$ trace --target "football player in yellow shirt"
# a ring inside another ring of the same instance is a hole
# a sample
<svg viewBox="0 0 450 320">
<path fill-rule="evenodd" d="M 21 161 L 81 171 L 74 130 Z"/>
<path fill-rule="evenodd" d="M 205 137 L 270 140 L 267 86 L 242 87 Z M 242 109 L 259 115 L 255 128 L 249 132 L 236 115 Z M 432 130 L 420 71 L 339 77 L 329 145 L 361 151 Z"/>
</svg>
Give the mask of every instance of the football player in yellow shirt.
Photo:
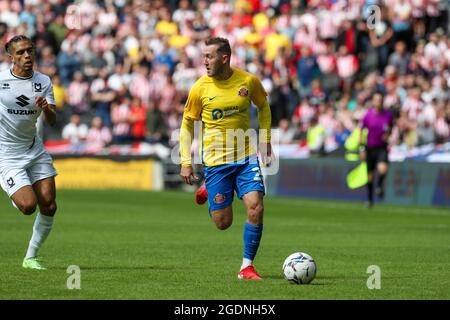
<svg viewBox="0 0 450 320">
<path fill-rule="evenodd" d="M 243 200 L 247 211 L 247 221 L 244 228 L 244 247 L 243 262 L 237 278 L 244 279 L 261 279 L 252 264 L 258 249 L 263 229 L 263 197 L 265 193 L 264 183 L 260 168 L 255 145 L 250 127 L 250 110 L 252 102 L 257 108 L 260 127 L 260 152 L 264 163 L 269 165 L 271 160 L 271 145 L 270 141 L 271 115 L 266 93 L 260 81 L 250 73 L 230 66 L 231 49 L 228 40 L 223 38 L 212 38 L 205 41 L 203 53 L 207 74 L 199 79 L 191 88 L 184 112 L 180 136 L 181 170 L 180 175 L 187 184 L 192 184 L 193 179 L 197 179 L 193 171 L 191 157 L 191 148 L 194 131 L 194 121 L 202 121 L 202 160 L 205 176 L 205 184 L 197 192 L 197 199 L 202 196 L 208 199 L 210 216 L 219 230 L 225 230 L 231 226 L 233 218 L 232 203 L 235 190 L 238 197 Z"/>
</svg>

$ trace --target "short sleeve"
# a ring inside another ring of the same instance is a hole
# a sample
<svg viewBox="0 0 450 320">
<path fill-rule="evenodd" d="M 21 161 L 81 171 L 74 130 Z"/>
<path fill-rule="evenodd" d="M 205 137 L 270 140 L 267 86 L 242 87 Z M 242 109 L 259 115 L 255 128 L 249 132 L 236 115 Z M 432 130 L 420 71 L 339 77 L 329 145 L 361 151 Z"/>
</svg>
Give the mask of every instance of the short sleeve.
<svg viewBox="0 0 450 320">
<path fill-rule="evenodd" d="M 45 92 L 45 97 L 48 104 L 52 105 L 56 105 L 54 97 L 53 86 L 51 81 L 49 78 L 49 83 Z"/>
</svg>

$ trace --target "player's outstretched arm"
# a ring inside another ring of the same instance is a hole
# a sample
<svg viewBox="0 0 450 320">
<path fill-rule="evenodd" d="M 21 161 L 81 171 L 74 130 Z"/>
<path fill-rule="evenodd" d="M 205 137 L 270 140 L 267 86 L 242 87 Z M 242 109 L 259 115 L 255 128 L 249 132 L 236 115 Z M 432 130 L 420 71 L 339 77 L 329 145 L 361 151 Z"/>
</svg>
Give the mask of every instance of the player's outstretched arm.
<svg viewBox="0 0 450 320">
<path fill-rule="evenodd" d="M 44 116 L 44 121 L 48 124 L 52 126 L 54 126 L 56 122 L 56 114 L 54 110 L 55 110 L 55 105 L 48 104 L 46 99 L 44 98 L 46 97 L 36 97 L 35 99 L 36 107 L 41 108 L 43 112 Z"/>
</svg>

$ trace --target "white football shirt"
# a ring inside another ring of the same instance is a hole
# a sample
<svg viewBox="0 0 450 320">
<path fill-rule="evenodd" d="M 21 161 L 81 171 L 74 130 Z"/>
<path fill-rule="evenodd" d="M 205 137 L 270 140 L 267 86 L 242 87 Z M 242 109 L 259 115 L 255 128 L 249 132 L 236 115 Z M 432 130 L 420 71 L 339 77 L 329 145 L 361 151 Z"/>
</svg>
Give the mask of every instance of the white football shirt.
<svg viewBox="0 0 450 320">
<path fill-rule="evenodd" d="M 28 147 L 32 145 L 36 136 L 36 122 L 42 111 L 40 108 L 35 105 L 35 97 L 41 96 L 46 98 L 48 104 L 55 104 L 51 79 L 47 75 L 34 71 L 32 76 L 28 78 L 22 78 L 17 76 L 12 73 L 10 68 L 0 72 L 0 145 L 15 148 L 19 148 Z"/>
</svg>

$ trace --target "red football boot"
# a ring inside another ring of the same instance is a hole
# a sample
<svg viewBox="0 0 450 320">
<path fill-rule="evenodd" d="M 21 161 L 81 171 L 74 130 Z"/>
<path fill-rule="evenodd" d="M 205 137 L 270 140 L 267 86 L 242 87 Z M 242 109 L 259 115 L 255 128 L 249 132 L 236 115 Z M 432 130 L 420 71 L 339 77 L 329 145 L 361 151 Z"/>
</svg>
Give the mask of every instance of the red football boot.
<svg viewBox="0 0 450 320">
<path fill-rule="evenodd" d="M 262 277 L 256 272 L 255 268 L 251 265 L 250 265 L 240 271 L 238 275 L 238 279 L 249 279 L 262 280 Z"/>
<path fill-rule="evenodd" d="M 208 194 L 206 188 L 205 183 L 203 183 L 196 192 L 196 203 L 200 205 L 203 205 L 208 199 Z"/>
</svg>

